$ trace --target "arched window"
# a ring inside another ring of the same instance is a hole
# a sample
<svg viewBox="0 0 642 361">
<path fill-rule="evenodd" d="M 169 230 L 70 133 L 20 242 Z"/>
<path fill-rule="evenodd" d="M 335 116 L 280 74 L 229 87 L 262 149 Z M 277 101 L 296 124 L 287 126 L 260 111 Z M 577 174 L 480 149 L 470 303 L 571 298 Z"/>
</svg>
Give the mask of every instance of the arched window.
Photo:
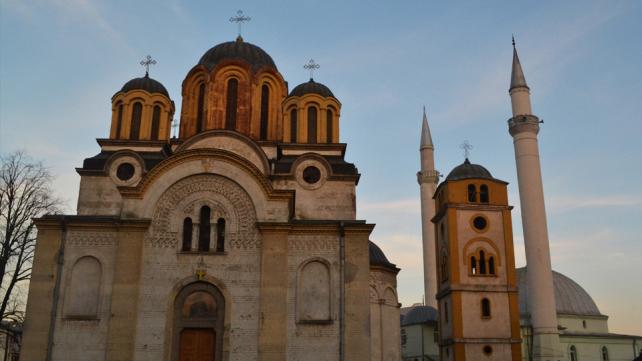
<svg viewBox="0 0 642 361">
<path fill-rule="evenodd" d="M 297 320 L 300 322 L 308 322 L 323 321 L 327 322 L 331 320 L 331 291 L 330 272 L 327 264 L 319 260 L 313 260 L 304 264 L 299 271 L 298 278 L 296 300 Z"/>
<path fill-rule="evenodd" d="M 317 108 L 313 106 L 309 106 L 311 107 L 308 107 L 308 143 L 311 144 L 316 144 L 317 142 Z"/>
<path fill-rule="evenodd" d="M 477 273 L 477 261 L 475 256 L 471 256 L 471 273 L 472 275 L 476 275 Z"/>
<path fill-rule="evenodd" d="M 578 361 L 578 358 L 577 351 L 574 345 L 571 345 L 570 348 L 569 352 L 570 356 L 570 360 L 573 361 Z"/>
<path fill-rule="evenodd" d="M 494 258 L 495 257 L 491 256 L 489 258 L 489 274 L 494 275 L 495 275 L 495 265 Z"/>
<path fill-rule="evenodd" d="M 135 102 L 133 106 L 131 122 L 130 137 L 131 140 L 138 140 L 140 135 L 140 131 L 142 111 L 142 104 L 139 102 Z"/>
<path fill-rule="evenodd" d="M 204 252 L 209 251 L 210 245 L 210 238 L 211 228 L 210 217 L 211 211 L 208 206 L 204 206 L 201 208 L 200 215 L 199 238 L 199 248 L 198 246 L 199 251 Z"/>
<path fill-rule="evenodd" d="M 228 81 L 227 88 L 226 116 L 225 129 L 232 130 L 236 129 L 237 106 L 238 98 L 238 79 L 232 78 Z"/>
<path fill-rule="evenodd" d="M 333 143 L 333 113 L 331 109 L 327 109 L 326 129 L 327 139 L 327 143 Z"/>
<path fill-rule="evenodd" d="M 476 189 L 475 185 L 471 184 L 469 184 L 468 187 L 468 201 L 471 202 L 476 202 L 477 200 L 476 193 Z"/>
<path fill-rule="evenodd" d="M 445 282 L 447 279 L 448 281 L 448 256 L 447 254 L 443 254 L 442 256 L 441 263 L 441 278 L 442 282 Z"/>
<path fill-rule="evenodd" d="M 483 298 L 481 301 L 481 312 L 482 318 L 487 318 L 491 317 L 491 309 L 490 302 L 487 298 Z"/>
<path fill-rule="evenodd" d="M 217 222 L 216 229 L 217 240 L 216 249 L 217 252 L 224 252 L 225 244 L 225 221 L 223 218 L 219 218 Z"/>
<path fill-rule="evenodd" d="M 482 274 L 486 274 L 486 262 L 485 253 L 482 249 L 479 254 L 480 254 L 479 267 L 479 273 Z"/>
<path fill-rule="evenodd" d="M 199 87 L 198 96 L 196 124 L 196 131 L 201 133 L 204 129 L 204 107 L 205 87 L 205 83 L 201 83 Z"/>
<path fill-rule="evenodd" d="M 182 247 L 182 251 L 190 251 L 191 249 L 193 226 L 193 223 L 191 218 L 190 217 L 186 217 L 183 222 L 183 230 Z"/>
<path fill-rule="evenodd" d="M 488 203 L 489 201 L 489 195 L 488 186 L 484 184 L 480 186 L 480 202 L 483 203 Z"/>
<path fill-rule="evenodd" d="M 268 136 L 268 126 L 269 104 L 269 88 L 267 84 L 262 85 L 261 101 L 260 124 L 260 140 L 267 140 Z"/>
<path fill-rule="evenodd" d="M 601 356 L 602 356 L 601 360 L 604 361 L 609 361 L 609 359 L 608 350 L 606 346 L 603 346 L 601 350 Z"/>
<path fill-rule="evenodd" d="M 102 271 L 100 262 L 95 257 L 85 256 L 77 260 L 72 269 L 71 274 L 70 283 L 67 289 L 67 293 L 65 303 L 65 316 L 75 318 L 96 318 L 98 315 L 98 309 Z"/>
<path fill-rule="evenodd" d="M 290 113 L 290 142 L 292 143 L 296 143 L 297 141 L 297 109 L 293 108 Z"/>
<path fill-rule="evenodd" d="M 118 106 L 117 122 L 116 126 L 116 130 L 115 139 L 120 139 L 120 135 L 122 126 L 123 108 L 124 107 L 121 101 Z"/>
<path fill-rule="evenodd" d="M 157 105 L 153 108 L 152 124 L 151 127 L 151 140 L 158 140 L 159 138 L 160 119 L 161 113 L 161 107 Z"/>
<path fill-rule="evenodd" d="M 582 323 L 583 328 L 586 329 L 587 327 L 587 325 L 586 320 L 583 320 Z"/>
</svg>

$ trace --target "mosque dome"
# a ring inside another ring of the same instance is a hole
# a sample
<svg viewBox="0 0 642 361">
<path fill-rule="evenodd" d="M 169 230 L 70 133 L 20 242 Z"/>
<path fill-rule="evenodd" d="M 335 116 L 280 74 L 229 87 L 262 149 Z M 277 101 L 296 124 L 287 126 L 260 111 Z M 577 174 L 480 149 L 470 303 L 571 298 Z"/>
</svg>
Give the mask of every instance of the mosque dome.
<svg viewBox="0 0 642 361">
<path fill-rule="evenodd" d="M 164 95 L 169 98 L 168 92 L 164 86 L 158 81 L 154 79 L 150 78 L 147 73 L 144 77 L 136 78 L 129 81 L 123 86 L 119 92 L 125 93 L 132 90 L 144 90 L 152 94 L 155 93 L 159 93 Z"/>
<path fill-rule="evenodd" d="M 323 97 L 334 97 L 334 95 L 328 87 L 321 83 L 315 82 L 311 77 L 310 80 L 297 86 L 290 92 L 289 96 L 302 96 L 306 94 L 317 94 Z"/>
<path fill-rule="evenodd" d="M 401 325 L 402 327 L 417 324 L 423 324 L 431 322 L 434 323 L 438 322 L 439 313 L 434 307 L 422 305 L 417 306 L 413 306 L 402 318 Z"/>
<path fill-rule="evenodd" d="M 258 69 L 264 66 L 268 66 L 276 69 L 276 66 L 272 58 L 264 50 L 257 46 L 250 43 L 246 42 L 239 36 L 235 41 L 227 42 L 216 45 L 207 51 L 200 59 L 198 63 L 199 65 L 203 65 L 210 70 L 223 60 L 228 59 L 238 59 L 246 62 L 254 69 Z"/>
<path fill-rule="evenodd" d="M 491 174 L 486 168 L 482 166 L 477 164 L 471 164 L 467 157 L 464 162 L 458 166 L 451 171 L 446 178 L 447 181 L 452 181 L 475 178 L 488 179 L 495 179 Z"/>
<path fill-rule="evenodd" d="M 553 271 L 553 277 L 556 308 L 557 314 L 587 316 L 602 316 L 596 304 L 589 294 L 577 283 L 571 279 L 560 273 Z M 520 314 L 529 314 L 530 310 L 527 302 L 528 288 L 526 276 L 527 267 L 516 269 L 518 281 Z"/>
<path fill-rule="evenodd" d="M 376 244 L 369 240 L 369 258 L 371 266 L 378 266 L 391 269 L 392 270 L 397 271 L 398 269 L 395 264 L 392 264 L 387 258 L 383 252 Z"/>
</svg>

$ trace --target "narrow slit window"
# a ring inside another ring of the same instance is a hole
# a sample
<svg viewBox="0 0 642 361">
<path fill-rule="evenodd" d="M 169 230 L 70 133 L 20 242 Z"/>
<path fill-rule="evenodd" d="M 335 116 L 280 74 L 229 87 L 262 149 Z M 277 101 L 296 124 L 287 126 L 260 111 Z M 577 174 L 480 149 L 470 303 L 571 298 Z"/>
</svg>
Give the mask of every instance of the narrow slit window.
<svg viewBox="0 0 642 361">
<path fill-rule="evenodd" d="M 603 346 L 601 350 L 602 354 L 602 361 L 609 361 L 609 359 L 608 350 L 606 346 Z"/>
<path fill-rule="evenodd" d="M 228 81 L 227 88 L 226 118 L 225 129 L 232 130 L 236 129 L 237 108 L 238 96 L 238 79 L 233 78 Z"/>
<path fill-rule="evenodd" d="M 327 140 L 326 138 L 327 143 L 333 143 L 333 113 L 331 109 L 328 109 L 327 112 L 326 126 L 326 130 Z"/>
<path fill-rule="evenodd" d="M 577 351 L 574 345 L 571 345 L 570 350 L 570 357 L 571 361 L 578 361 Z"/>
<path fill-rule="evenodd" d="M 290 142 L 292 143 L 296 143 L 297 141 L 297 109 L 295 108 L 291 110 L 290 115 Z"/>
<path fill-rule="evenodd" d="M 159 138 L 160 118 L 161 114 L 161 110 L 160 106 L 156 105 L 153 110 L 152 122 L 151 129 L 151 140 L 158 140 Z"/>
<path fill-rule="evenodd" d="M 211 222 L 210 219 L 211 209 L 207 206 L 202 206 L 200 213 L 199 238 L 199 248 L 198 246 L 199 251 L 204 252 L 209 251 L 210 245 Z"/>
<path fill-rule="evenodd" d="M 196 131 L 201 133 L 204 129 L 204 109 L 205 87 L 205 83 L 201 83 L 199 87 L 198 98 L 197 108 Z"/>
<path fill-rule="evenodd" d="M 216 230 L 217 236 L 217 240 L 216 251 L 219 252 L 224 252 L 225 248 L 225 227 L 226 223 L 224 218 L 219 218 L 217 222 Z"/>
<path fill-rule="evenodd" d="M 120 139 L 120 135 L 122 127 L 123 108 L 124 108 L 123 104 L 121 102 L 118 106 L 117 122 L 116 129 L 115 139 Z"/>
<path fill-rule="evenodd" d="M 269 104 L 269 88 L 265 83 L 262 87 L 261 101 L 260 124 L 260 140 L 267 140 L 268 136 L 268 126 Z"/>
<path fill-rule="evenodd" d="M 448 304 L 448 302 L 444 302 L 444 319 L 447 324 L 449 321 Z"/>
<path fill-rule="evenodd" d="M 489 274 L 494 275 L 495 275 L 495 263 L 494 258 L 495 257 L 491 256 L 489 258 Z"/>
<path fill-rule="evenodd" d="M 140 131 L 142 111 L 142 105 L 139 101 L 133 104 L 131 124 L 130 137 L 131 140 L 138 140 L 140 136 Z"/>
<path fill-rule="evenodd" d="M 471 184 L 469 184 L 468 187 L 468 201 L 471 202 L 476 202 L 477 200 L 476 193 L 476 189 L 475 185 Z"/>
<path fill-rule="evenodd" d="M 491 307 L 490 302 L 487 298 L 483 298 L 481 302 L 482 316 L 483 318 L 487 318 L 491 317 Z"/>
<path fill-rule="evenodd" d="M 193 223 L 190 217 L 186 217 L 183 222 L 183 230 L 182 247 L 182 251 L 190 251 L 191 249 L 193 227 Z"/>
<path fill-rule="evenodd" d="M 486 274 L 486 260 L 485 253 L 482 249 L 479 254 L 480 254 L 479 265 L 479 273 L 482 274 Z"/>
<path fill-rule="evenodd" d="M 471 259 L 471 273 L 472 275 L 476 275 L 477 273 L 477 261 L 475 256 L 472 256 Z"/>
<path fill-rule="evenodd" d="M 317 142 L 317 108 L 312 106 L 308 108 L 308 143 L 311 144 L 316 144 Z"/>
<path fill-rule="evenodd" d="M 489 193 L 488 186 L 484 184 L 480 186 L 480 202 L 483 203 L 489 203 Z"/>
</svg>

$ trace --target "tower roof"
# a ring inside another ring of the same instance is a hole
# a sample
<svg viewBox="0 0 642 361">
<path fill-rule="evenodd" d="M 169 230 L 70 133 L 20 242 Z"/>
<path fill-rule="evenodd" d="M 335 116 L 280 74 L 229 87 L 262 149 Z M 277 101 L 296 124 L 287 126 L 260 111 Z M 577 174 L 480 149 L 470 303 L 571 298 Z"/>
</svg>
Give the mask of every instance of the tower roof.
<svg viewBox="0 0 642 361">
<path fill-rule="evenodd" d="M 387 258 L 381 249 L 373 242 L 369 240 L 369 258 L 371 266 L 378 266 L 386 268 L 396 272 L 398 269 L 395 264 L 391 263 Z"/>
<path fill-rule="evenodd" d="M 135 78 L 125 83 L 119 92 L 127 92 L 133 90 L 144 90 L 150 93 L 159 93 L 169 97 L 168 91 L 166 89 L 160 82 L 152 78 L 146 73 L 145 77 Z"/>
<path fill-rule="evenodd" d="M 311 78 L 308 82 L 300 84 L 297 86 L 290 92 L 289 96 L 301 96 L 312 93 L 320 95 L 324 97 L 335 97 L 329 88 L 323 84 L 315 81 Z"/>
<path fill-rule="evenodd" d="M 425 106 L 423 110 L 423 115 L 422 130 L 421 135 L 420 148 L 428 147 L 431 148 L 433 147 L 433 143 L 426 113 Z"/>
<path fill-rule="evenodd" d="M 276 66 L 269 54 L 259 47 L 253 44 L 243 41 L 242 37 L 239 36 L 236 41 L 226 42 L 217 45 L 208 50 L 201 58 L 198 64 L 203 65 L 210 70 L 214 68 L 216 64 L 226 59 L 238 59 L 247 62 L 253 69 L 257 69 L 263 66 L 268 66 L 276 69 Z"/>
<path fill-rule="evenodd" d="M 466 158 L 464 162 L 458 166 L 453 169 L 446 178 L 446 181 L 452 181 L 475 178 L 487 179 L 496 180 L 486 168 L 478 164 L 473 164 Z"/>
<path fill-rule="evenodd" d="M 523 71 L 521 65 L 517 52 L 515 45 L 514 38 L 513 41 L 513 59 L 511 77 L 511 81 L 509 91 L 515 88 L 522 87 L 528 88 Z"/>
</svg>

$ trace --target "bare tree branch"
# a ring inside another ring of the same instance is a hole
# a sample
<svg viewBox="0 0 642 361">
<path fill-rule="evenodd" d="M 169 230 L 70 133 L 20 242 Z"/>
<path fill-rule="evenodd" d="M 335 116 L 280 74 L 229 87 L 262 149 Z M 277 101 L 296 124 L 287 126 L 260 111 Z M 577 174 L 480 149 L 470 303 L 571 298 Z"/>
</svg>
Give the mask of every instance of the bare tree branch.
<svg viewBox="0 0 642 361">
<path fill-rule="evenodd" d="M 30 279 L 36 239 L 36 230 L 32 220 L 47 214 L 55 214 L 60 210 L 61 201 L 54 196 L 51 188 L 52 176 L 42 163 L 34 161 L 23 152 L 18 151 L 5 156 L 0 157 L 0 299 L 0 315 L 2 320 L 20 321 L 24 318 L 23 304 L 17 284 Z"/>
</svg>

